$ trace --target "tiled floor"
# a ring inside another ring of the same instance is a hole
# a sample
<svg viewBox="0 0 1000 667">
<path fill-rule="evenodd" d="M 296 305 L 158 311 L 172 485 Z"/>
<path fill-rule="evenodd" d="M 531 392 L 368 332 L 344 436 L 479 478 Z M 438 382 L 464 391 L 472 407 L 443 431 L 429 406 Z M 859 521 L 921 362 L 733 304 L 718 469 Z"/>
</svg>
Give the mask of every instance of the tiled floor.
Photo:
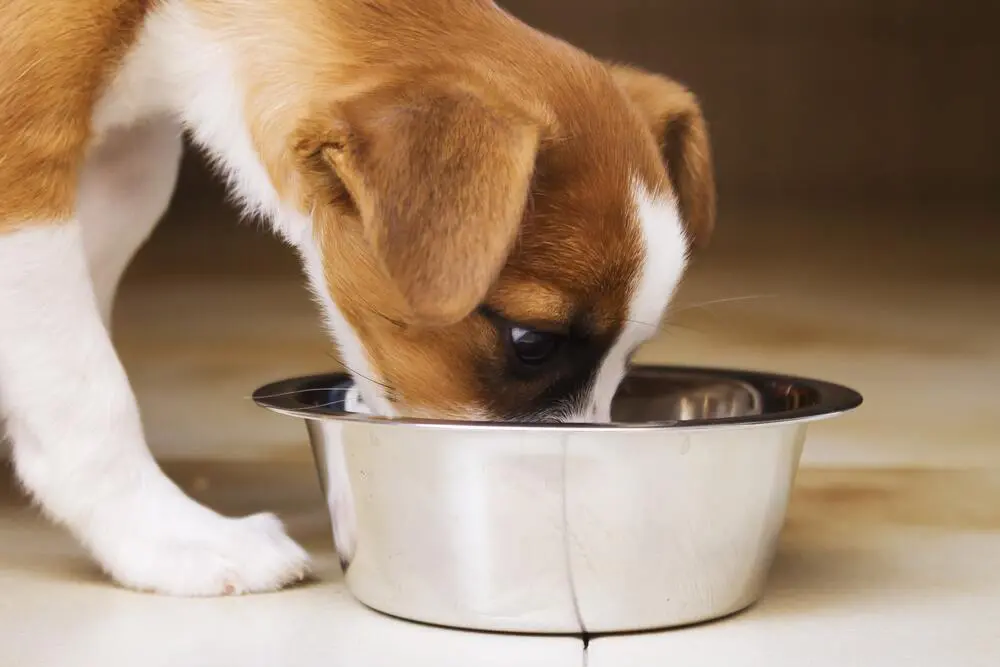
<svg viewBox="0 0 1000 667">
<path fill-rule="evenodd" d="M 108 585 L 65 533 L 48 526 L 5 484 L 0 512 L 0 665 L 7 667 L 220 667 L 224 666 L 257 667 L 324 665 L 371 667 L 410 665 L 508 667 L 579 667 L 583 648 L 577 639 L 516 637 L 444 631 L 392 619 L 360 607 L 343 589 L 339 566 L 329 547 L 329 528 L 313 470 L 308 463 L 196 463 L 168 465 L 168 472 L 197 498 L 227 513 L 246 514 L 265 508 L 276 510 L 288 523 L 292 535 L 314 554 L 317 580 L 277 594 L 217 599 L 179 599 L 128 592 Z"/>
<path fill-rule="evenodd" d="M 319 562 L 317 581 L 279 594 L 220 600 L 180 600 L 130 593 L 102 581 L 76 544 L 30 509 L 7 478 L 0 500 L 0 667 L 103 665 L 438 665 L 511 665 L 625 667 L 632 665 L 994 665 L 1000 658 L 1000 577 L 1000 407 L 995 388 L 1000 372 L 1000 230 L 980 220 L 977 244 L 953 232 L 978 220 L 953 218 L 946 226 L 918 216 L 839 216 L 797 212 L 730 215 L 716 247 L 695 266 L 679 297 L 671 326 L 644 351 L 643 360 L 767 368 L 817 376 L 854 385 L 866 395 L 866 405 L 854 414 L 812 427 L 779 554 L 763 603 L 729 620 L 671 632 L 594 639 L 586 654 L 577 639 L 485 635 L 428 628 L 386 618 L 364 609 L 345 593 L 330 548 L 329 528 L 300 424 L 257 410 L 246 397 L 255 386 L 280 376 L 323 370 L 334 365 L 290 254 L 251 229 L 221 224 L 213 209 L 180 200 L 174 217 L 200 217 L 199 225 L 168 224 L 141 256 L 123 290 L 117 315 L 117 340 L 143 404 L 150 440 L 171 474 L 195 496 L 228 513 L 276 510 Z"/>
</svg>

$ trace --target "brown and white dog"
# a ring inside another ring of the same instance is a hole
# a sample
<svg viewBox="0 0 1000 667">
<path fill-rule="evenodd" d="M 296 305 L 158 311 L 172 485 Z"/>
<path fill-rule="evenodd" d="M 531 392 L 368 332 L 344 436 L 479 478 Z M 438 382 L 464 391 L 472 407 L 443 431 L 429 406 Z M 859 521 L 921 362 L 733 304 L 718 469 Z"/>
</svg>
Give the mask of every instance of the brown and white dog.
<svg viewBox="0 0 1000 667">
<path fill-rule="evenodd" d="M 108 323 L 118 279 L 167 206 L 175 184 L 184 129 L 211 157 L 249 213 L 262 216 L 298 253 L 346 365 L 355 373 L 366 405 L 379 414 L 503 420 L 608 420 L 611 399 L 633 350 L 653 333 L 684 270 L 690 247 L 704 243 L 714 224 L 714 189 L 705 124 L 693 95 L 672 80 L 600 61 L 521 23 L 487 0 L 5 0 L 0 6 L 0 405 L 20 478 L 50 517 L 69 527 L 113 578 L 126 586 L 184 596 L 272 590 L 304 575 L 308 558 L 273 515 L 226 518 L 192 501 L 160 471 L 145 445 L 138 406 L 108 334 Z"/>
</svg>

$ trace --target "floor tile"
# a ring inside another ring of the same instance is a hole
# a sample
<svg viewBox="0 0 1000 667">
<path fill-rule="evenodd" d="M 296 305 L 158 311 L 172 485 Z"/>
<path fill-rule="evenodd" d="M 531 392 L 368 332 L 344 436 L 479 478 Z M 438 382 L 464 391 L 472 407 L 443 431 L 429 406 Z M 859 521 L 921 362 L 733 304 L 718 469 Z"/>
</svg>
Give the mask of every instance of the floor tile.
<svg viewBox="0 0 1000 667">
<path fill-rule="evenodd" d="M 1000 581 L 995 574 L 1000 551 L 1000 473 L 989 471 L 894 471 L 884 470 L 804 470 L 800 475 L 780 549 L 762 602 L 741 614 L 705 625 L 656 633 L 594 638 L 588 649 L 588 667 L 718 667 L 794 666 L 841 667 L 852 665 L 918 667 L 995 665 L 1000 654 L 1000 638 L 996 620 L 1000 614 Z"/>
</svg>

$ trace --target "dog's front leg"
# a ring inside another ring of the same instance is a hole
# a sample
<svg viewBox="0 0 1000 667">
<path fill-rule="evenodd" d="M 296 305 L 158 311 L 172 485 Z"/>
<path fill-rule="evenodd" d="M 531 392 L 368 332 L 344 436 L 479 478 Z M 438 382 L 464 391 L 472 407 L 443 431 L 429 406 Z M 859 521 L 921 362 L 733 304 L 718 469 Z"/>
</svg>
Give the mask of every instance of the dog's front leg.
<svg viewBox="0 0 1000 667">
<path fill-rule="evenodd" d="M 90 278 L 79 221 L 34 223 L 0 233 L 0 403 L 19 478 L 51 517 L 69 527 L 113 578 L 126 586 L 178 595 L 211 595 L 275 589 L 304 574 L 308 556 L 286 536 L 278 519 L 266 514 L 237 519 L 223 517 L 190 499 L 162 473 L 146 447 L 136 400 L 103 322 Z"/>
</svg>

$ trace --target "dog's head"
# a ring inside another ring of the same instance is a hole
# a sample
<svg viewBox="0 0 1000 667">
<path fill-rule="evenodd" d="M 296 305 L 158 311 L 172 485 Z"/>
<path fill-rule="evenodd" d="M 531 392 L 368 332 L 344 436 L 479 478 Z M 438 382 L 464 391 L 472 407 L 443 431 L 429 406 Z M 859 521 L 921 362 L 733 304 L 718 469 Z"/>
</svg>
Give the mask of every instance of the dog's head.
<svg viewBox="0 0 1000 667">
<path fill-rule="evenodd" d="M 706 126 L 695 98 L 675 81 L 629 68 L 605 65 L 555 40 L 531 56 L 454 61 L 392 75 L 313 117 L 301 128 L 296 145 L 308 186 L 316 248 L 311 261 L 341 354 L 373 411 L 387 415 L 534 421 L 543 420 L 606 421 L 614 392 L 636 347 L 653 335 L 683 271 L 690 248 L 706 243 L 714 223 L 714 188 Z"/>
</svg>

